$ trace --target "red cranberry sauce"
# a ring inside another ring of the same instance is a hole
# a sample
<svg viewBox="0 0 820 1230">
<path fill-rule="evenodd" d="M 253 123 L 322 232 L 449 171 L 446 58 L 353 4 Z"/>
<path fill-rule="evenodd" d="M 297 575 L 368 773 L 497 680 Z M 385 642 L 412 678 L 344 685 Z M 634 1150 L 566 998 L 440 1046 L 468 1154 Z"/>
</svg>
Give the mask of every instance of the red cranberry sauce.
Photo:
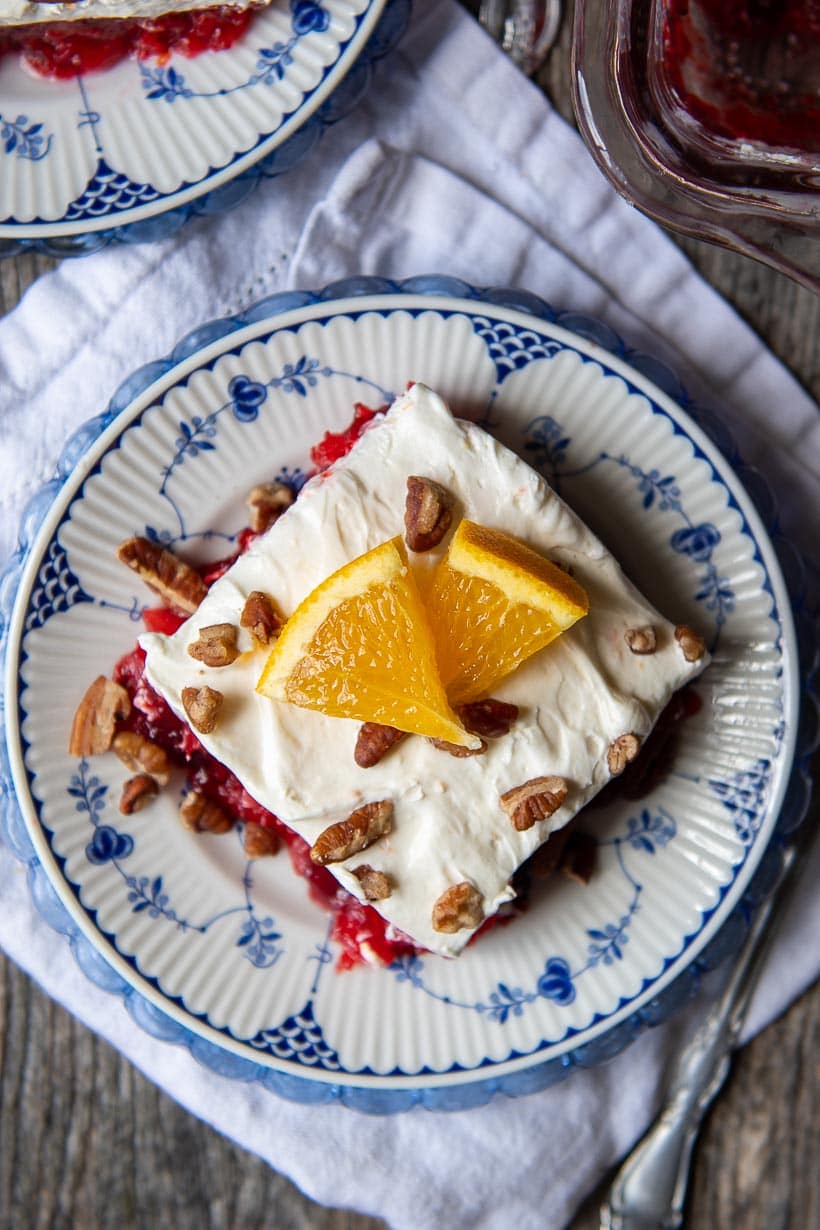
<svg viewBox="0 0 820 1230">
<path fill-rule="evenodd" d="M 368 424 L 379 414 L 385 413 L 388 408 L 387 404 L 373 410 L 360 402 L 354 405 L 354 417 L 349 426 L 340 433 L 327 432 L 321 441 L 311 449 L 310 456 L 317 472 L 325 471 L 334 463 L 346 455 L 363 433 Z"/>
<path fill-rule="evenodd" d="M 254 16 L 253 9 L 239 10 L 231 6 L 218 6 L 204 10 L 164 15 L 153 19 L 136 20 L 120 19 L 92 20 L 77 22 L 58 22 L 10 28 L 0 33 L 0 54 L 19 53 L 24 63 L 37 75 L 51 79 L 66 79 L 110 68 L 129 55 L 141 61 L 153 58 L 164 65 L 172 53 L 191 58 L 205 51 L 223 50 L 230 47 L 243 36 Z"/>
<path fill-rule="evenodd" d="M 820 104 L 817 91 L 820 72 L 820 5 L 817 0 L 667 0 L 663 12 L 663 63 L 665 75 L 683 107 L 708 131 L 729 139 L 749 139 L 777 147 L 820 150 Z"/>
</svg>

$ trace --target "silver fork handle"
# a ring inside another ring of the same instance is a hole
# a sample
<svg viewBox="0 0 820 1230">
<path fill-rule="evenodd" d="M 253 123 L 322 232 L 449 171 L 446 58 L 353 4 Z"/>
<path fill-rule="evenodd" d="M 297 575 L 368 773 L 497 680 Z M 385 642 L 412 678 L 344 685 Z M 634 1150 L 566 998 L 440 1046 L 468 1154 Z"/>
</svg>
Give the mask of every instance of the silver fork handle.
<svg viewBox="0 0 820 1230">
<path fill-rule="evenodd" d="M 795 883 L 796 848 L 785 853 L 784 874 L 778 889 L 758 910 L 723 991 L 695 1035 L 677 1059 L 666 1100 L 658 1118 L 627 1159 L 614 1180 L 607 1202 L 601 1209 L 601 1230 L 679 1230 L 683 1223 L 683 1213 L 691 1156 L 703 1116 L 725 1081 L 757 977 L 762 966 L 771 931 L 768 924 L 775 909 L 782 910 L 784 899 Z"/>
</svg>

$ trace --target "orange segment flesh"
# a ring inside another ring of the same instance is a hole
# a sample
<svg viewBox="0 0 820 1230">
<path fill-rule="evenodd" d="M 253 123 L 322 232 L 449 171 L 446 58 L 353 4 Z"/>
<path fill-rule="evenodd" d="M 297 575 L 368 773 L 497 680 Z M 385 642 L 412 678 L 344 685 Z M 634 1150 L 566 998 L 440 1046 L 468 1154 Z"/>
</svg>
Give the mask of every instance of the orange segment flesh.
<svg viewBox="0 0 820 1230">
<path fill-rule="evenodd" d="M 588 612 L 588 600 L 584 589 L 561 569 L 518 540 L 464 519 L 453 537 L 448 552 L 436 568 L 425 597 L 428 618 L 434 631 L 439 672 L 450 703 L 455 706 L 488 694 L 497 683 Z"/>
<path fill-rule="evenodd" d="M 433 637 L 411 575 L 402 541 L 398 536 L 345 565 L 309 594 L 286 623 L 265 665 L 256 690 L 265 696 L 336 716 L 391 725 L 407 732 L 438 738 L 467 747 L 476 747 L 479 741 L 464 729 L 450 707 L 438 675 Z"/>
</svg>

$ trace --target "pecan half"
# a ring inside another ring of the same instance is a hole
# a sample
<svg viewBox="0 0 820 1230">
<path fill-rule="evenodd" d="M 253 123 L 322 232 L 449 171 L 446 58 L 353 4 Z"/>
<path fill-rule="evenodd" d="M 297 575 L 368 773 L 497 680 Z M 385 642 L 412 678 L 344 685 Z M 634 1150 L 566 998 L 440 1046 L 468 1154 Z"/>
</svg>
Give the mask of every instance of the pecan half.
<svg viewBox="0 0 820 1230">
<path fill-rule="evenodd" d="M 366 768 L 375 766 L 395 744 L 405 737 L 405 732 L 391 726 L 366 721 L 360 728 L 357 737 L 354 753 L 354 760 L 359 767 Z"/>
<path fill-rule="evenodd" d="M 207 734 L 212 732 L 216 725 L 216 720 L 223 701 L 223 695 L 219 691 L 206 686 L 200 687 L 186 687 L 182 689 L 181 698 L 187 716 L 194 729 L 201 733 Z"/>
<path fill-rule="evenodd" d="M 199 630 L 198 639 L 188 645 L 188 655 L 210 667 L 221 667 L 231 664 L 240 655 L 237 643 L 238 628 L 229 622 L 204 627 Z"/>
<path fill-rule="evenodd" d="M 439 545 L 451 526 L 453 498 L 445 488 L 431 479 L 411 475 L 407 480 L 407 491 L 405 507 L 405 538 L 410 549 L 416 552 L 423 552 Z"/>
<path fill-rule="evenodd" d="M 275 855 L 280 847 L 280 840 L 278 834 L 272 829 L 254 822 L 246 821 L 244 830 L 243 847 L 247 858 L 257 858 Z"/>
<path fill-rule="evenodd" d="M 492 698 L 467 703 L 457 707 L 456 711 L 465 728 L 469 732 L 483 738 L 500 738 L 507 734 L 519 716 L 519 709 L 517 705 Z"/>
<path fill-rule="evenodd" d="M 627 765 L 635 760 L 640 750 L 641 740 L 637 734 L 630 732 L 615 739 L 610 745 L 607 751 L 607 762 L 610 773 L 615 776 L 623 772 Z"/>
<path fill-rule="evenodd" d="M 112 748 L 119 758 L 132 772 L 149 774 L 162 786 L 167 785 L 170 775 L 170 763 L 167 753 L 163 748 L 134 731 L 121 731 L 114 736 Z"/>
<path fill-rule="evenodd" d="M 195 790 L 189 790 L 183 798 L 179 811 L 180 817 L 186 828 L 198 833 L 207 832 L 218 834 L 225 833 L 234 827 L 235 819 L 219 805 L 213 802 Z"/>
<path fill-rule="evenodd" d="M 155 798 L 159 790 L 159 784 L 154 777 L 146 773 L 140 773 L 126 781 L 123 786 L 119 803 L 119 811 L 125 815 L 129 815 L 143 808 Z"/>
<path fill-rule="evenodd" d="M 367 901 L 376 901 L 385 899 L 392 895 L 393 883 L 392 878 L 387 874 L 377 870 L 366 864 L 355 868 L 352 873 L 359 881 Z"/>
<path fill-rule="evenodd" d="M 347 819 L 331 825 L 321 833 L 311 848 L 310 855 L 313 862 L 323 865 L 341 861 L 369 847 L 381 837 L 390 832 L 392 827 L 393 805 L 389 799 L 367 804 L 353 811 Z"/>
<path fill-rule="evenodd" d="M 276 637 L 284 622 L 282 617 L 275 607 L 270 597 L 262 591 L 251 591 L 245 603 L 240 618 L 240 626 L 249 630 L 257 643 L 264 646 L 269 645 Z"/>
<path fill-rule="evenodd" d="M 249 493 L 246 503 L 249 508 L 251 528 L 257 532 L 263 532 L 270 528 L 294 502 L 295 496 L 291 487 L 279 481 L 256 485 Z"/>
<path fill-rule="evenodd" d="M 451 886 L 443 892 L 435 902 L 432 912 L 432 925 L 437 932 L 454 933 L 463 929 L 475 929 L 484 920 L 483 897 L 472 883 L 465 881 Z"/>
<path fill-rule="evenodd" d="M 657 646 L 656 630 L 651 624 L 638 628 L 628 629 L 624 635 L 626 643 L 632 653 L 638 655 L 649 655 L 655 653 Z"/>
<path fill-rule="evenodd" d="M 85 693 L 74 715 L 69 740 L 68 750 L 70 755 L 81 757 L 103 753 L 111 747 L 117 721 L 128 716 L 131 710 L 131 703 L 126 689 L 101 674 L 94 680 Z"/>
<path fill-rule="evenodd" d="M 675 638 L 680 647 L 687 662 L 694 662 L 700 660 L 705 654 L 706 649 L 704 640 L 688 625 L 678 625 L 675 629 Z"/>
<path fill-rule="evenodd" d="M 567 878 L 584 886 L 589 883 L 595 871 L 597 864 L 597 845 L 593 838 L 587 834 L 579 833 L 573 833 L 560 861 L 560 871 Z"/>
<path fill-rule="evenodd" d="M 531 828 L 536 822 L 549 818 L 563 805 L 567 795 L 567 784 L 563 778 L 555 776 L 545 776 L 531 779 L 527 782 L 503 793 L 500 797 L 501 806 L 507 813 L 516 831 L 525 831 Z"/>
<path fill-rule="evenodd" d="M 207 594 L 207 587 L 197 571 L 177 558 L 173 553 L 144 537 L 135 536 L 120 544 L 117 551 L 118 559 L 136 572 L 149 588 L 158 594 L 165 603 L 180 614 L 189 615 L 195 611 Z"/>
<path fill-rule="evenodd" d="M 485 739 L 481 738 L 478 748 L 471 748 L 454 744 L 439 738 L 430 738 L 429 742 L 438 749 L 443 751 L 454 757 L 459 758 L 469 757 L 486 753 L 488 745 Z"/>
</svg>

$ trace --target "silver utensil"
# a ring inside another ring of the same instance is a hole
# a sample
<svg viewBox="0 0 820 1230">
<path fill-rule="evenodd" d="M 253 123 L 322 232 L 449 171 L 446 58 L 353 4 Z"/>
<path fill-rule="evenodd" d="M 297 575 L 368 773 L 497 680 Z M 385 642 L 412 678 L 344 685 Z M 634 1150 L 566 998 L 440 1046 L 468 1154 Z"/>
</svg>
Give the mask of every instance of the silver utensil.
<svg viewBox="0 0 820 1230">
<path fill-rule="evenodd" d="M 480 23 L 527 75 L 533 75 L 542 65 L 558 34 L 562 13 L 560 0 L 481 0 L 478 17 Z"/>
<path fill-rule="evenodd" d="M 797 881 L 796 867 L 804 862 L 808 841 L 805 830 L 802 840 L 785 853 L 783 874 L 777 889 L 758 910 L 724 988 L 699 1029 L 676 1060 L 665 1101 L 658 1118 L 621 1167 L 610 1190 L 607 1203 L 601 1209 L 601 1230 L 676 1230 L 683 1225 L 683 1209 L 692 1152 L 704 1114 L 723 1085 L 730 1068 L 732 1051 L 736 1048 L 745 1016 L 774 928 L 768 925 L 781 912 Z M 815 828 L 810 817 L 805 823 L 808 829 Z"/>
</svg>

